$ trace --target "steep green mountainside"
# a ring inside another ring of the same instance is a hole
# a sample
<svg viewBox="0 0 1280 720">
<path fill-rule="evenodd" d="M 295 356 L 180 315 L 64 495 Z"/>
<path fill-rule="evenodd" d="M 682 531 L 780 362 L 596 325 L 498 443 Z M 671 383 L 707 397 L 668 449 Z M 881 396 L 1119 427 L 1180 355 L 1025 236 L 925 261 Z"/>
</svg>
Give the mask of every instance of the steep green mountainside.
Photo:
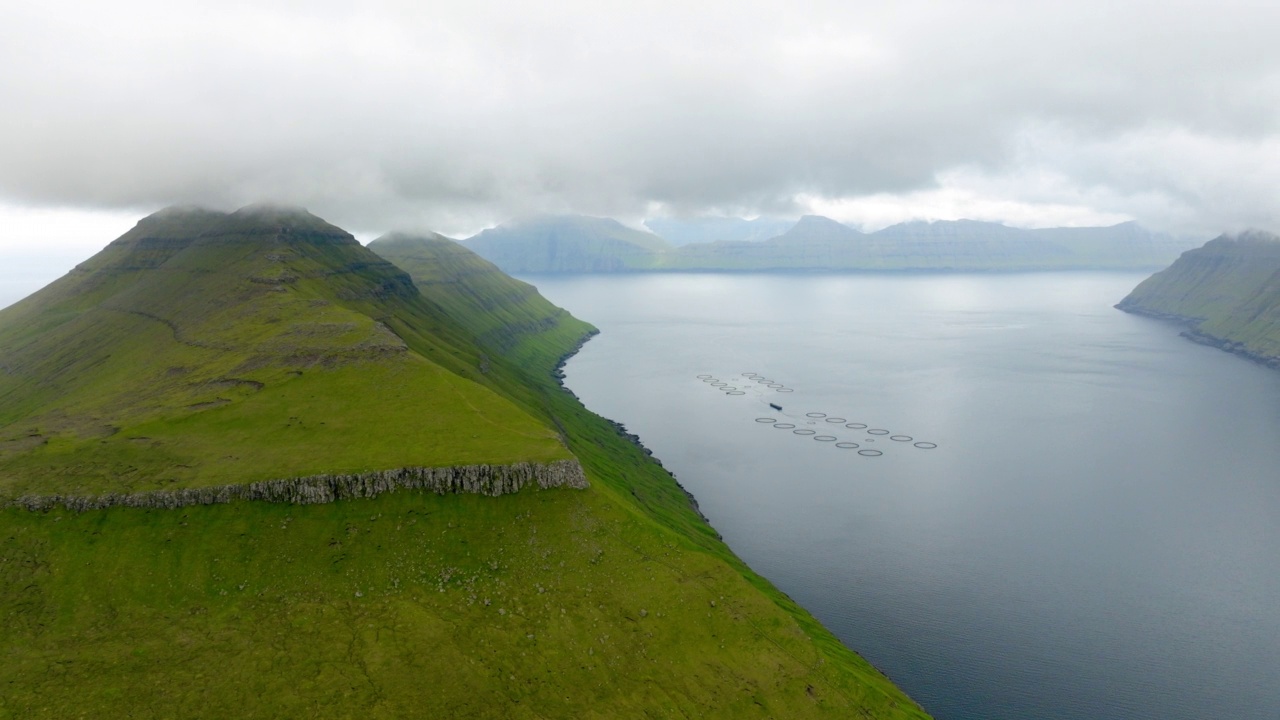
<svg viewBox="0 0 1280 720">
<path fill-rule="evenodd" d="M 482 232 L 464 241 L 468 248 L 510 273 L 541 272 L 614 272 L 643 269 L 653 266 L 655 259 L 671 248 L 668 242 L 653 234 L 628 228 L 612 219 L 577 216 L 543 216 L 505 224 Z"/>
<path fill-rule="evenodd" d="M 1222 236 L 1184 254 L 1170 266 L 1144 281 L 1115 307 L 1125 311 L 1173 320 L 1189 326 L 1187 335 L 1193 339 L 1248 356 L 1275 366 L 1280 366 L 1280 236 L 1260 231 L 1253 231 L 1234 236 Z"/>
<path fill-rule="evenodd" d="M 441 307 L 453 317 L 463 319 L 482 345 L 519 362 L 562 353 L 595 329 L 544 299 L 533 286 L 505 275 L 494 265 L 455 241 L 440 235 L 413 235 L 394 233 L 370 242 L 369 249 L 408 272 L 423 295 Z"/>
<path fill-rule="evenodd" d="M 578 717 L 926 717 L 902 692 L 729 552 L 660 465 L 556 383 L 551 372 L 589 329 L 521 284 L 439 238 L 387 238 L 374 248 L 420 263 L 413 279 L 308 215 L 261 212 L 153 217 L 83 268 L 0 316 L 7 394 L 27 404 L 7 428 L 44 422 L 70 443 L 92 441 L 81 429 L 102 421 L 122 430 L 96 440 L 138 436 L 134 422 L 169 429 L 168 439 L 201 440 L 242 461 L 258 443 L 272 450 L 238 466 L 247 475 L 283 463 L 329 468 L 393 462 L 451 457 L 461 451 L 529 460 L 549 447 L 552 457 L 578 457 L 590 483 L 586 490 L 527 490 L 495 497 L 408 491 L 309 505 L 247 501 L 173 508 L 118 507 L 81 512 L 0 508 L 0 718 L 126 717 L 517 718 Z M 178 354 L 184 377 L 243 378 L 264 386 L 226 385 L 218 406 L 190 408 L 190 383 L 163 384 Z M 79 455 L 80 473 L 117 457 L 107 450 Z M 50 451 L 37 440 L 9 448 L 10 458 Z M 128 467 L 101 472 L 97 486 L 119 487 Z M 238 408 L 235 423 L 189 420 Z M 46 333 L 82 346 L 59 354 Z M 341 321 L 343 329 L 318 332 L 313 325 Z M 129 364 L 113 371 L 116 352 L 128 353 Z M 96 363 L 80 365 L 78 353 L 95 353 Z M 88 314 L 95 322 L 63 330 Z M 139 468 L 155 456 L 139 450 Z M 253 432 L 230 433 L 241 422 Z"/>
<path fill-rule="evenodd" d="M 553 460 L 570 456 L 554 433 L 506 398 L 466 378 L 480 374 L 477 349 L 444 310 L 421 295 L 405 273 L 361 246 L 347 233 L 301 211 L 250 208 L 230 215 L 199 210 L 172 210 L 153 215 L 66 276 L 0 314 L 0 495 L 147 491 L 265 480 L 320 473 L 359 472 L 411 466 Z M 440 442 L 414 442 L 426 432 Z"/>
<path fill-rule="evenodd" d="M 953 271 L 1004 271 L 1155 268 L 1166 265 L 1194 242 L 1149 231 L 1131 222 L 1104 228 L 1017 229 L 995 223 L 966 220 L 904 223 L 867 234 L 824 217 L 808 215 L 774 238 L 683 243 L 673 249 L 640 244 L 599 242 L 572 224 L 556 225 L 555 234 L 507 231 L 489 236 L 483 244 L 475 244 L 485 233 L 467 243 L 507 272 L 724 271 L 887 271 L 916 270 Z M 676 224 L 677 236 L 685 237 L 705 230 Z M 720 223 L 729 231 L 744 231 L 741 227 Z M 710 234 L 721 225 L 710 223 Z"/>
<path fill-rule="evenodd" d="M 581 336 L 568 343 L 548 346 L 537 341 L 559 333 L 560 322 L 539 338 L 523 338 L 515 347 L 521 379 L 518 392 L 565 434 L 570 448 L 586 468 L 593 485 L 585 496 L 608 496 L 611 505 L 639 515 L 634 521 L 641 525 L 654 524 L 681 549 L 715 560 L 711 566 L 732 577 L 741 578 L 773 606 L 755 616 L 739 615 L 739 620 L 762 634 L 756 640 L 789 643 L 766 628 L 785 629 L 792 639 L 800 639 L 821 684 L 807 685 L 805 692 L 835 691 L 842 699 L 821 701 L 815 708 L 809 700 L 790 706 L 740 706 L 737 711 L 719 707 L 720 700 L 688 715 L 736 717 L 736 712 L 772 717 L 803 717 L 817 710 L 871 717 L 925 717 L 924 713 L 864 660 L 848 650 L 810 615 L 740 561 L 718 538 L 671 475 L 614 425 L 589 411 L 553 378 L 562 357 L 576 349 Z M 565 317 L 564 312 L 530 290 L 530 285 L 508 276 L 461 245 L 440 238 L 395 236 L 370 243 L 370 247 L 390 259 L 406 259 L 405 267 L 428 296 L 450 285 L 440 281 L 438 266 L 426 260 L 439 255 L 450 258 L 449 264 L 466 270 L 450 276 L 465 298 L 477 290 L 522 299 L 519 324 L 525 326 L 529 317 Z M 469 326 L 486 327 L 493 322 L 493 310 L 482 303 L 466 301 L 454 305 Z M 729 596 L 708 598 L 710 608 L 722 607 Z M 789 672 L 789 660 L 777 665 L 780 672 Z M 798 657 L 789 646 L 783 653 L 794 660 Z M 780 690 L 787 684 L 780 678 L 772 683 Z M 509 361 L 505 356 L 496 362 L 507 368 Z M 672 552 L 664 563 L 683 556 Z"/>
</svg>

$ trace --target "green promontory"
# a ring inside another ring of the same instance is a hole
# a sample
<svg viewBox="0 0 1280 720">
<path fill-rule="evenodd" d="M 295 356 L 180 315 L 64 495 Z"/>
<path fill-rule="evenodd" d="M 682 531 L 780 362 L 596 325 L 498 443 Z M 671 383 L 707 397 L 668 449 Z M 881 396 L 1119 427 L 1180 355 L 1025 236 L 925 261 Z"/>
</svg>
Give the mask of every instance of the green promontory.
<svg viewBox="0 0 1280 720">
<path fill-rule="evenodd" d="M 1260 231 L 1251 231 L 1235 236 L 1222 236 L 1184 254 L 1169 267 L 1144 281 L 1115 307 L 1125 311 L 1171 320 L 1189 327 L 1183 334 L 1194 340 L 1249 357 L 1274 367 L 1280 367 L 1280 236 Z"/>
<path fill-rule="evenodd" d="M 0 510 L 0 718 L 129 717 L 291 718 L 926 717 L 898 689 L 728 551 L 663 468 L 554 381 L 554 368 L 592 329 L 450 241 L 437 238 L 388 237 L 372 246 L 408 273 L 303 211 L 253 208 L 230 214 L 175 209 L 154 215 L 53 286 L 0 313 L 0 491 L 27 498 Z"/>
</svg>

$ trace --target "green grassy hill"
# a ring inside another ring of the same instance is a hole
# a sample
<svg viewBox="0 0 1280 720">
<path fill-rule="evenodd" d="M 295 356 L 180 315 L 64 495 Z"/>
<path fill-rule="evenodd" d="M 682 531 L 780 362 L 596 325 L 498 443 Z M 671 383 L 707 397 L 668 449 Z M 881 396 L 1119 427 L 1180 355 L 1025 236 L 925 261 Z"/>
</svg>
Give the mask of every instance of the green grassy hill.
<svg viewBox="0 0 1280 720">
<path fill-rule="evenodd" d="M 479 373 L 480 358 L 464 332 L 439 308 L 421 296 L 405 273 L 362 247 L 346 233 L 302 212 L 255 208 L 228 215 L 200 211 L 166 211 L 148 219 L 60 280 L 0 314 L 0 494 L 131 492 L 426 465 L 543 461 L 570 457 L 558 437 L 504 397 L 466 379 Z"/>
<path fill-rule="evenodd" d="M 438 239 L 389 238 L 374 247 L 418 267 L 412 279 L 338 230 L 300 212 L 257 209 L 227 215 L 176 210 L 153 216 L 69 276 L 0 315 L 0 404 L 7 443 L 0 473 L 6 492 L 121 492 L 321 472 L 355 472 L 423 464 L 579 459 L 591 484 L 587 489 L 526 490 L 496 497 L 409 491 L 310 505 L 248 501 L 174 508 L 0 509 L 0 718 L 150 717 L 925 717 L 900 691 L 727 550 L 667 472 L 553 381 L 552 370 L 590 328 L 457 247 Z"/>
<path fill-rule="evenodd" d="M 1144 281 L 1116 306 L 1121 310 L 1172 320 L 1188 326 L 1187 337 L 1280 367 L 1280 237 L 1262 231 L 1252 231 L 1236 236 L 1222 236 L 1197 249 L 1185 253 L 1169 267 Z"/>
<path fill-rule="evenodd" d="M 439 235 L 418 236 L 394 233 L 370 242 L 369 249 L 408 272 L 422 294 L 454 317 L 461 319 L 476 336 L 480 344 L 519 363 L 555 356 L 576 345 L 595 328 L 545 300 L 533 286 L 510 277 L 491 263 L 457 242 Z"/>
</svg>

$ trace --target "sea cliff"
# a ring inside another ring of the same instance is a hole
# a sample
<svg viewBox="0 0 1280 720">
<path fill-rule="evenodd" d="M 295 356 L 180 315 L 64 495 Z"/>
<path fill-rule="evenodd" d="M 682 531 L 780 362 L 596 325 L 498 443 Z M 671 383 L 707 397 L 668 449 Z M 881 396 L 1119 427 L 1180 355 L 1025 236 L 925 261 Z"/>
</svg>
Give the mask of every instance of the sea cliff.
<svg viewBox="0 0 1280 720">
<path fill-rule="evenodd" d="M 1260 231 L 1250 231 L 1233 236 L 1224 235 L 1184 254 L 1169 267 L 1144 281 L 1115 307 L 1124 311 L 1167 320 L 1186 326 L 1184 337 L 1280 368 L 1280 236 Z"/>
</svg>

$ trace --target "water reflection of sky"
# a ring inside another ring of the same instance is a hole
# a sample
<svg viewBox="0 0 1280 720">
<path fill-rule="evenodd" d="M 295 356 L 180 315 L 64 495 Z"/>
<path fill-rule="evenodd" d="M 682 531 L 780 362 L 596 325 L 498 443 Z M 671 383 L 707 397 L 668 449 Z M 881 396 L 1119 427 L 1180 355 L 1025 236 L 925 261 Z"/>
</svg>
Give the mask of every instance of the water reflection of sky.
<svg viewBox="0 0 1280 720">
<path fill-rule="evenodd" d="M 1173 327 L 1112 309 L 1142 274 L 1065 273 L 1006 275 L 691 275 L 534 279 L 550 298 L 603 329 L 567 367 L 569 384 L 593 410 L 628 424 L 690 489 L 732 548 L 903 685 L 939 718 L 1183 718 L 1256 716 L 1280 703 L 1280 560 L 1273 550 L 1280 545 L 1280 374 L 1180 338 Z M 704 372 L 725 379 L 740 372 L 759 372 L 796 390 L 781 401 L 791 421 L 804 426 L 806 412 L 821 412 L 939 443 L 937 450 L 911 452 L 880 437 L 885 456 L 867 459 L 755 421 L 767 407 L 765 395 L 726 396 L 693 377 Z"/>
</svg>

